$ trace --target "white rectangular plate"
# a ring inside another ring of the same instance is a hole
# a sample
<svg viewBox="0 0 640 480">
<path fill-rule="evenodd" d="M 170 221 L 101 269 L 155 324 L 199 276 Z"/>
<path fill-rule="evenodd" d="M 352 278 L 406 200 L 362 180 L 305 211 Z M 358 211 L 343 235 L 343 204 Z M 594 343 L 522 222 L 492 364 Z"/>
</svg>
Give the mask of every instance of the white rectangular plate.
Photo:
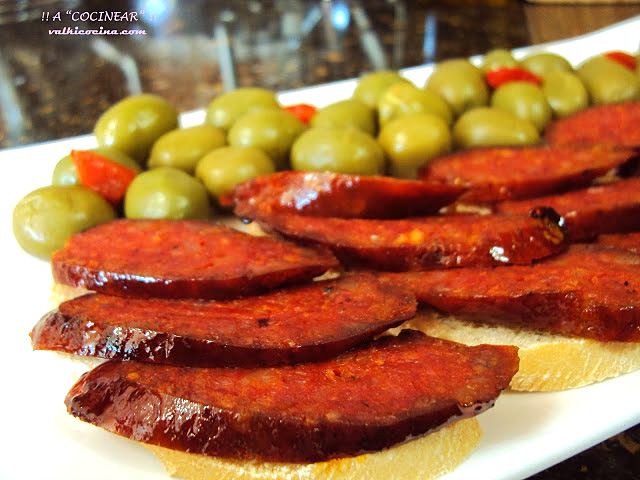
<svg viewBox="0 0 640 480">
<path fill-rule="evenodd" d="M 0 249 L 3 269 L 1 289 L 3 301 L 2 346 L 0 350 L 2 377 L 0 408 L 3 417 L 2 426 L 0 476 L 2 480 L 29 478 L 58 480 L 168 479 L 160 461 L 140 445 L 79 421 L 68 415 L 63 402 L 69 388 L 86 367 L 50 352 L 32 352 L 28 334 L 40 317 L 50 309 L 49 294 L 52 280 L 48 263 L 34 259 L 22 251 L 15 241 L 11 229 L 12 210 L 20 198 L 33 189 L 49 184 L 52 170 L 56 162 L 73 148 L 80 149 L 94 147 L 93 137 L 85 136 L 9 150 L 0 151 L 0 162 L 5 168 L 0 191 Z M 479 446 L 456 471 L 441 478 L 445 480 L 509 480 L 522 479 L 565 459 L 631 426 L 640 422 L 640 370 L 614 379 L 571 391 L 552 393 L 503 393 L 494 408 L 479 417 L 484 434 Z M 518 50 L 516 56 L 535 50 L 559 52 L 575 64 L 596 53 L 614 49 L 635 52 L 640 44 L 640 16 L 598 32 L 577 38 Z M 283 103 L 311 102 L 321 106 L 350 96 L 356 82 L 351 80 L 283 93 L 281 99 Z M 405 70 L 407 77 L 422 86 L 431 69 L 427 66 Z M 183 124 L 202 122 L 204 113 L 200 111 L 184 115 Z"/>
</svg>

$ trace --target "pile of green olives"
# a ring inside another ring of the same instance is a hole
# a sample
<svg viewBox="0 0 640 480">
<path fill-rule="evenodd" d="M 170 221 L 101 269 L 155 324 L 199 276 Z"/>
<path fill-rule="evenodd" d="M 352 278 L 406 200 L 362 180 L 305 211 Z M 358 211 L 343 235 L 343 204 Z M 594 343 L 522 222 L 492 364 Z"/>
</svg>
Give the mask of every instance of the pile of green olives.
<svg viewBox="0 0 640 480">
<path fill-rule="evenodd" d="M 390 175 L 402 178 L 416 178 L 418 169 L 433 159 L 455 149 L 488 146 L 537 144 L 549 122 L 598 104 L 640 100 L 640 65 L 635 71 L 604 54 L 593 57 L 574 69 L 566 59 L 548 52 L 535 53 L 518 60 L 507 50 L 492 50 L 476 65 L 465 59 L 450 59 L 437 64 L 424 85 L 417 85 L 394 71 L 379 71 L 361 76 L 351 96 L 316 110 L 309 120 L 282 106 L 274 92 L 260 88 L 242 88 L 219 95 L 207 106 L 204 124 L 180 128 L 177 108 L 156 95 L 144 94 L 125 98 L 103 113 L 93 131 L 98 145 L 92 152 L 136 172 L 118 204 L 109 203 L 92 189 L 83 186 L 70 155 L 60 159 L 53 172 L 51 184 L 28 194 L 14 208 L 13 231 L 20 245 L 28 252 L 47 259 L 71 234 L 122 215 L 128 218 L 209 218 L 220 209 L 218 198 L 240 182 L 280 170 L 327 171 L 363 175 Z M 535 80 L 514 78 L 497 86 L 487 81 L 490 72 L 513 68 L 534 75 Z"/>
</svg>

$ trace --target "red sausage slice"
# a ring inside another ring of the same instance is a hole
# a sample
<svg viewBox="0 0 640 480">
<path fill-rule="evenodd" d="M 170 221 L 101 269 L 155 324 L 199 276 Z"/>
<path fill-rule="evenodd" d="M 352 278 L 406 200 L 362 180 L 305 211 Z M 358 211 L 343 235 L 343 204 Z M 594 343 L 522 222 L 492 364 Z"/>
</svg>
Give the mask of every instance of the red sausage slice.
<svg viewBox="0 0 640 480">
<path fill-rule="evenodd" d="M 634 156 L 633 150 L 615 149 L 600 146 L 590 147 L 498 147 L 466 150 L 438 158 L 424 167 L 419 174 L 420 180 L 462 186 L 470 189 L 460 198 L 461 202 L 484 202 L 488 203 L 505 200 L 531 198 L 589 185 L 592 180 L 621 165 Z"/>
<path fill-rule="evenodd" d="M 501 203 L 495 206 L 495 211 L 504 214 L 522 215 L 534 208 L 544 206 L 553 208 L 556 212 L 564 217 L 567 230 L 567 238 L 571 243 L 595 238 L 598 234 L 613 233 L 619 233 L 640 230 L 640 179 L 633 178 L 613 183 L 570 192 L 564 194 L 519 201 Z"/>
<path fill-rule="evenodd" d="M 228 206 L 233 205 L 235 214 L 242 217 L 254 218 L 257 208 L 286 213 L 297 213 L 307 216 L 353 218 L 397 218 L 437 213 L 440 208 L 453 202 L 464 191 L 463 187 L 452 185 L 443 185 L 411 180 L 404 180 L 387 177 L 363 176 L 329 173 L 287 171 L 255 178 L 236 187 L 225 200 Z"/>
<path fill-rule="evenodd" d="M 54 280 L 59 283 L 80 287 L 111 295 L 148 297 L 221 299 L 253 294 L 285 284 L 308 281 L 339 264 L 329 251 L 300 247 L 292 243 L 263 237 L 254 237 L 221 225 L 200 221 L 172 220 L 118 220 L 95 227 L 71 237 L 62 249 L 52 255 L 52 267 Z"/>
<path fill-rule="evenodd" d="M 317 243 L 331 248 L 343 264 L 380 270 L 400 271 L 472 266 L 493 266 L 508 263 L 524 263 L 556 253 L 564 249 L 563 231 L 558 222 L 560 218 L 550 210 L 535 212 L 532 217 L 524 216 L 519 217 L 494 215 L 460 215 L 418 218 L 407 220 L 377 220 L 304 217 L 299 215 L 276 215 L 266 216 L 258 221 L 284 235 L 301 241 Z"/>
<path fill-rule="evenodd" d="M 31 333 L 33 349 L 58 350 L 80 355 L 189 366 L 245 366 L 291 364 L 330 358 L 414 316 L 416 308 L 415 298 L 409 289 L 399 286 L 390 287 L 368 273 L 335 280 L 318 282 L 272 292 L 259 296 L 223 301 L 140 299 L 91 294 L 62 303 L 57 310 L 44 316 Z"/>
<path fill-rule="evenodd" d="M 640 147 L 640 130 L 638 126 L 640 122 L 640 102 L 631 102 L 619 104 L 596 106 L 551 123 L 546 130 L 545 138 L 548 143 L 556 145 L 592 145 L 601 144 L 625 147 Z"/>
<path fill-rule="evenodd" d="M 484 346 L 469 347 L 424 335 L 410 329 L 397 337 L 385 336 L 369 345 L 324 362 L 261 369 L 197 368 L 110 361 L 85 374 L 67 395 L 66 404 L 69 412 L 82 420 L 135 440 L 183 451 L 220 457 L 306 463 L 376 451 L 424 434 L 452 421 L 476 414 L 493 404 L 500 391 L 507 387 L 518 366 L 517 348 L 509 346 Z"/>
<path fill-rule="evenodd" d="M 640 256 L 622 250 L 595 245 L 572 245 L 568 251 L 530 266 L 513 266 L 490 269 L 469 268 L 453 270 L 385 274 L 385 277 L 411 287 L 419 300 L 447 313 L 471 320 L 517 327 L 538 328 L 565 335 L 571 335 L 605 341 L 640 342 Z"/>
<path fill-rule="evenodd" d="M 620 234 L 610 234 L 600 235 L 597 239 L 597 243 L 602 245 L 611 246 L 629 251 L 633 253 L 640 254 L 640 232 L 632 232 L 634 233 Z"/>
</svg>

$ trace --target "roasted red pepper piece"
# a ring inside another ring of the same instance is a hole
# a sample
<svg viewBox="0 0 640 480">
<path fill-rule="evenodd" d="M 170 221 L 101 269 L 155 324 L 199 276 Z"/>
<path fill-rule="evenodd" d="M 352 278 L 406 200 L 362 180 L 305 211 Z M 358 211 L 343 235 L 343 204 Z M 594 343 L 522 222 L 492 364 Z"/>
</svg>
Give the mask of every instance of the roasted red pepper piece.
<svg viewBox="0 0 640 480">
<path fill-rule="evenodd" d="M 541 84 L 541 79 L 531 72 L 523 68 L 517 67 L 503 67 L 487 72 L 486 75 L 486 81 L 494 89 L 506 83 L 513 81 L 524 81 L 533 83 L 537 85 Z"/>
<path fill-rule="evenodd" d="M 635 70 L 637 66 L 637 62 L 636 57 L 628 53 L 620 51 L 612 51 L 604 54 L 604 56 L 610 59 L 619 63 L 627 68 L 631 70 Z"/>
<path fill-rule="evenodd" d="M 137 174 L 135 170 L 108 159 L 91 151 L 75 150 L 71 150 L 71 158 L 77 170 L 79 179 L 81 184 L 99 194 L 113 205 L 118 205 L 124 196 L 127 188 L 130 183 Z"/>
<path fill-rule="evenodd" d="M 284 110 L 295 115 L 301 121 L 306 124 L 308 124 L 317 111 L 316 107 L 309 104 L 301 103 L 283 107 Z"/>
</svg>

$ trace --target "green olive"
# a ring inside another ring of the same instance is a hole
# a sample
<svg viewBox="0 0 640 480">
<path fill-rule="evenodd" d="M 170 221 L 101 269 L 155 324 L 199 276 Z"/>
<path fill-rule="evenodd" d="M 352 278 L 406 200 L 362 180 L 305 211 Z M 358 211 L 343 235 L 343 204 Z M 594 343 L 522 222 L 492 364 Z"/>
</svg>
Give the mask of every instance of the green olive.
<svg viewBox="0 0 640 480">
<path fill-rule="evenodd" d="M 631 101 L 640 99 L 640 79 L 629 69 L 617 62 L 603 56 L 597 56 L 588 60 L 578 67 L 577 73 L 590 95 L 592 103 L 596 105 L 615 103 L 626 101 Z"/>
<path fill-rule="evenodd" d="M 584 85 L 577 75 L 572 72 L 564 71 L 554 71 L 548 73 L 544 78 L 542 86 L 542 90 L 555 116 L 559 118 L 567 116 L 587 108 L 589 104 L 589 95 Z"/>
<path fill-rule="evenodd" d="M 76 185 L 80 184 L 78 177 L 77 170 L 69 154 L 57 162 L 52 175 L 52 185 Z M 119 151 L 113 148 L 107 147 L 99 147 L 88 150 L 138 172 L 142 171 L 140 165 L 130 157 Z"/>
<path fill-rule="evenodd" d="M 381 127 L 393 119 L 403 116 L 415 113 L 431 113 L 441 117 L 447 124 L 451 124 L 453 120 L 453 116 L 451 110 L 447 104 L 439 95 L 432 91 L 427 89 L 420 89 L 409 83 L 397 83 L 388 88 L 381 96 L 378 103 L 378 109 L 379 123 Z"/>
<path fill-rule="evenodd" d="M 295 115 L 283 110 L 259 110 L 245 114 L 236 121 L 228 133 L 229 144 L 233 146 L 252 146 L 262 149 L 272 160 L 278 169 L 287 168 L 291 147 L 296 138 L 307 128 Z"/>
<path fill-rule="evenodd" d="M 457 146 L 462 148 L 496 146 L 507 146 L 530 145 L 538 143 L 540 139 L 538 131 L 533 124 L 516 116 L 511 113 L 501 109 L 486 107 L 478 107 L 467 112 L 460 117 L 455 124 L 453 130 L 454 141 Z"/>
<path fill-rule="evenodd" d="M 94 128 L 94 133 L 99 146 L 112 147 L 130 156 L 140 163 L 144 162 L 154 142 L 162 135 L 178 127 L 178 115 L 176 110 L 170 103 L 158 96 L 148 94 L 144 94 L 125 98 L 111 107 L 100 116 Z"/>
<path fill-rule="evenodd" d="M 491 100 L 491 106 L 495 108 L 499 108 L 507 111 L 522 119 L 531 122 L 540 132 L 544 129 L 551 119 L 552 115 L 551 109 L 541 88 L 531 82 L 519 81 L 514 81 L 503 84 L 494 91 Z"/>
<path fill-rule="evenodd" d="M 402 77 L 399 73 L 392 71 L 379 71 L 364 75 L 359 79 L 356 87 L 353 93 L 353 98 L 361 101 L 372 108 L 376 108 L 380 97 L 385 90 L 392 85 L 399 82 L 410 83 L 406 78 Z"/>
<path fill-rule="evenodd" d="M 382 175 L 385 170 L 385 160 L 383 151 L 374 138 L 370 135 L 356 128 L 318 128 L 310 128 L 298 138 L 292 147 L 291 156 L 291 162 L 293 170 L 306 171 L 327 171 L 341 173 L 364 175 Z"/>
<path fill-rule="evenodd" d="M 124 202 L 124 213 L 127 218 L 181 219 L 207 219 L 210 214 L 210 204 L 207 190 L 199 180 L 181 170 L 171 167 L 159 167 L 140 174 L 132 181 L 127 190 Z"/>
<path fill-rule="evenodd" d="M 484 56 L 481 69 L 483 73 L 505 67 L 512 68 L 520 67 L 520 63 L 514 58 L 511 52 L 505 49 L 495 49 L 490 51 Z"/>
<path fill-rule="evenodd" d="M 531 72 L 540 77 L 545 78 L 549 73 L 558 71 L 567 72 L 572 72 L 573 69 L 570 63 L 562 56 L 548 52 L 542 52 L 540 53 L 532 54 L 524 58 L 521 62 L 521 66 Z"/>
<path fill-rule="evenodd" d="M 311 124 L 312 127 L 353 127 L 358 128 L 371 135 L 375 135 L 377 127 L 375 110 L 359 100 L 353 99 L 348 99 L 331 104 L 321 109 L 312 117 Z"/>
<path fill-rule="evenodd" d="M 237 184 L 258 176 L 273 173 L 275 169 L 273 162 L 268 155 L 258 148 L 254 147 L 242 147 L 228 146 L 213 150 L 207 154 L 198 162 L 195 172 L 197 178 L 202 182 L 213 197 L 217 198 L 223 193 L 231 189 Z"/>
<path fill-rule="evenodd" d="M 30 254 L 48 260 L 53 252 L 63 247 L 66 240 L 73 234 L 99 224 L 107 222 L 115 218 L 116 213 L 111 205 L 99 195 L 92 191 L 81 186 L 73 185 L 54 185 L 40 188 L 28 194 L 19 201 L 13 212 L 13 229 L 14 235 L 20 246 Z"/>
<path fill-rule="evenodd" d="M 240 88 L 235 90 L 222 94 L 209 103 L 206 115 L 206 123 L 224 130 L 229 130 L 238 118 L 249 112 L 265 109 L 279 109 L 280 105 L 275 95 L 272 91 L 261 88 Z"/>
<path fill-rule="evenodd" d="M 160 137 L 153 145 L 148 162 L 148 167 L 168 166 L 178 168 L 188 173 L 193 173 L 198 161 L 207 153 L 226 144 L 226 135 L 221 129 L 208 125 L 200 125 L 187 128 L 173 130 Z"/>
<path fill-rule="evenodd" d="M 417 113 L 398 118 L 386 124 L 379 134 L 378 141 L 390 161 L 390 174 L 396 177 L 414 179 L 417 175 L 417 170 L 434 158 L 450 151 L 452 146 L 451 134 L 447 123 L 439 116 L 428 113 Z"/>
<path fill-rule="evenodd" d="M 458 116 L 470 108 L 487 105 L 489 100 L 489 90 L 482 74 L 479 69 L 466 60 L 460 59 L 455 59 L 442 62 L 438 64 L 426 83 L 426 88 L 436 93 L 446 101 L 455 116 Z"/>
</svg>

